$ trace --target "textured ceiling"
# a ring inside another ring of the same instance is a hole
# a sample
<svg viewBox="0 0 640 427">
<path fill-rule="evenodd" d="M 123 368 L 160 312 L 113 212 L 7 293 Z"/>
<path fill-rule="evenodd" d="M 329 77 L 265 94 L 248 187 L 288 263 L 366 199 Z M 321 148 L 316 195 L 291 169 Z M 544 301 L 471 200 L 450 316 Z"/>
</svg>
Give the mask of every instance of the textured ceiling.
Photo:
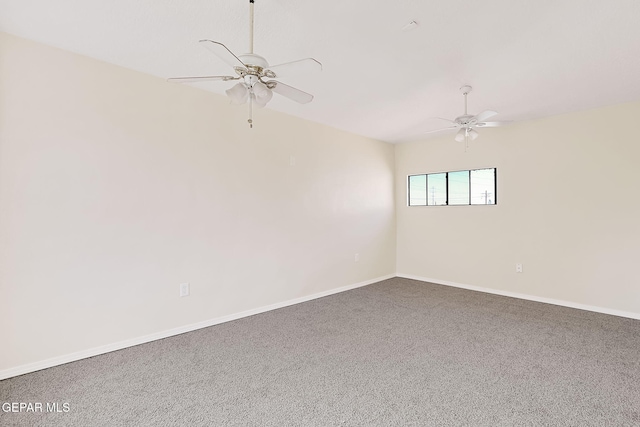
<svg viewBox="0 0 640 427">
<path fill-rule="evenodd" d="M 298 75 L 281 81 L 316 95 L 313 103 L 301 105 L 275 95 L 268 108 L 388 142 L 400 142 L 427 138 L 426 132 L 441 127 L 443 123 L 431 117 L 455 118 L 463 112 L 463 99 L 457 88 L 468 83 L 475 89 L 469 96 L 469 113 L 492 108 L 501 114 L 491 120 L 519 121 L 631 101 L 640 100 L 640 0 L 541 0 L 535 1 L 487 0 L 480 2 L 469 0 L 328 0 L 311 2 L 292 0 L 255 0 L 255 50 L 273 65 L 311 56 L 323 64 L 323 71 L 313 75 Z M 163 78 L 179 76 L 229 74 L 228 66 L 197 42 L 205 38 L 222 42 L 238 55 L 248 50 L 249 11 L 248 0 L 0 0 L 0 30 Z M 231 82 L 200 83 L 200 87 L 220 93 L 231 86 Z M 419 24 L 407 32 L 401 29 L 412 20 Z"/>
</svg>

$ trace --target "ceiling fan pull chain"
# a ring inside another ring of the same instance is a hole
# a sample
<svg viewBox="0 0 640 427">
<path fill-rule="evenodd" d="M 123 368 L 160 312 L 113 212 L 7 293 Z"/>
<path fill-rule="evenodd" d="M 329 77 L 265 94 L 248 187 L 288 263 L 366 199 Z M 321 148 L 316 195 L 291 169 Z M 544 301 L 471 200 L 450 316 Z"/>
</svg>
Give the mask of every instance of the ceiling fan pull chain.
<svg viewBox="0 0 640 427">
<path fill-rule="evenodd" d="M 249 103 L 248 101 L 249 107 L 249 120 L 248 118 L 249 127 L 251 128 L 253 127 L 252 112 L 252 104 L 253 102 L 252 95 L 250 92 L 249 97 Z"/>
<path fill-rule="evenodd" d="M 253 43 L 254 15 L 254 0 L 249 0 L 250 6 L 250 38 L 249 53 L 252 54 L 254 53 L 253 48 Z"/>
</svg>

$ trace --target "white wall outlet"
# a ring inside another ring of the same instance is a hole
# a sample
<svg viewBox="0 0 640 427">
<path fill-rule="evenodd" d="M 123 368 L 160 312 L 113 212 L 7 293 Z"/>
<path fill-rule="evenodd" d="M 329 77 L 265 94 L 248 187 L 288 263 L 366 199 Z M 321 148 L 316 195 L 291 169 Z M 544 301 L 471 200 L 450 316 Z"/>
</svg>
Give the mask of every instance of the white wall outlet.
<svg viewBox="0 0 640 427">
<path fill-rule="evenodd" d="M 359 253 L 355 253 L 354 260 L 356 262 L 358 262 L 360 258 Z"/>
<path fill-rule="evenodd" d="M 189 285 L 189 283 L 181 283 L 180 286 L 180 297 L 182 297 L 189 296 L 190 292 Z"/>
<path fill-rule="evenodd" d="M 290 166 L 295 166 L 296 164 L 296 157 L 292 155 L 290 157 L 290 163 L 289 161 Z"/>
<path fill-rule="evenodd" d="M 516 272 L 518 273 L 522 273 L 523 271 L 523 265 L 521 263 L 517 263 L 516 266 Z"/>
</svg>

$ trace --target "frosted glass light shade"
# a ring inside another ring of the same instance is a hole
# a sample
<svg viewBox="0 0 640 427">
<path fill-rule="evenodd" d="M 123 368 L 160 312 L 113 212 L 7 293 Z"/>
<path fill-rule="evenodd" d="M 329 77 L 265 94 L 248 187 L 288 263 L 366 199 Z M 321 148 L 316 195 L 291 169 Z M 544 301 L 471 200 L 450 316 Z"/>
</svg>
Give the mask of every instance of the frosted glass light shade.
<svg viewBox="0 0 640 427">
<path fill-rule="evenodd" d="M 455 141 L 460 142 L 464 142 L 465 138 L 466 129 L 462 128 L 457 132 L 457 133 L 455 137 Z"/>
<path fill-rule="evenodd" d="M 264 107 L 271 99 L 273 95 L 272 91 L 265 86 L 262 82 L 258 82 L 254 84 L 252 89 L 252 93 L 256 106 L 260 107 Z"/>
<path fill-rule="evenodd" d="M 469 129 L 468 134 L 468 135 L 472 141 L 478 138 L 479 134 L 473 129 Z"/>
<path fill-rule="evenodd" d="M 231 99 L 233 103 L 237 104 L 241 104 L 246 103 L 249 95 L 249 91 L 243 83 L 239 83 L 235 85 L 230 89 L 226 90 L 227 96 Z"/>
</svg>

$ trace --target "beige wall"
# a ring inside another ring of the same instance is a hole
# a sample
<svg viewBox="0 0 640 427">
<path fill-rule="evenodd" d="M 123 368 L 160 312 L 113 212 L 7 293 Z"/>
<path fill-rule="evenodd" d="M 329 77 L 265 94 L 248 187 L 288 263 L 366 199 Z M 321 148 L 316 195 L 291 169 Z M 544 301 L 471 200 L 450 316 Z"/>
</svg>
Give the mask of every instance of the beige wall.
<svg viewBox="0 0 640 427">
<path fill-rule="evenodd" d="M 453 142 L 453 135 L 447 135 L 434 141 L 397 145 L 396 157 L 397 271 L 399 275 L 427 278 L 444 283 L 475 286 L 507 293 L 512 293 L 623 312 L 636 317 L 640 316 L 640 178 L 640 139 L 633 128 L 640 115 L 640 102 L 495 128 L 482 130 L 479 139 L 465 153 L 463 144 Z M 435 207 L 407 207 L 406 180 L 409 174 L 478 168 L 498 167 L 498 206 Z M 522 263 L 524 271 L 520 275 L 515 272 L 515 263 Z"/>
<path fill-rule="evenodd" d="M 0 33 L 0 323 L 3 333 L 0 373 L 70 355 L 268 306 L 399 273 L 404 275 L 640 315 L 640 280 L 636 265 L 640 255 L 639 140 L 631 128 L 640 116 L 640 102 L 485 130 L 467 152 L 448 135 L 435 140 L 392 146 L 266 110 L 256 112 L 254 130 L 246 128 L 246 109 L 229 105 L 225 98 Z M 408 174 L 497 166 L 499 205 L 462 207 L 406 207 L 406 178 Z M 178 298 L 178 284 L 190 281 L 191 297 Z M 516 262 L 523 263 L 524 273 L 515 273 Z"/>
<path fill-rule="evenodd" d="M 1 371 L 269 305 L 374 279 L 395 273 L 394 146 L 266 110 L 255 112 L 255 129 L 247 129 L 245 107 L 231 106 L 224 97 L 6 35 L 0 35 L 0 319 L 2 327 Z M 180 282 L 191 283 L 191 297 L 178 296 Z M 354 253 L 360 253 L 360 262 L 354 262 Z"/>
</svg>

